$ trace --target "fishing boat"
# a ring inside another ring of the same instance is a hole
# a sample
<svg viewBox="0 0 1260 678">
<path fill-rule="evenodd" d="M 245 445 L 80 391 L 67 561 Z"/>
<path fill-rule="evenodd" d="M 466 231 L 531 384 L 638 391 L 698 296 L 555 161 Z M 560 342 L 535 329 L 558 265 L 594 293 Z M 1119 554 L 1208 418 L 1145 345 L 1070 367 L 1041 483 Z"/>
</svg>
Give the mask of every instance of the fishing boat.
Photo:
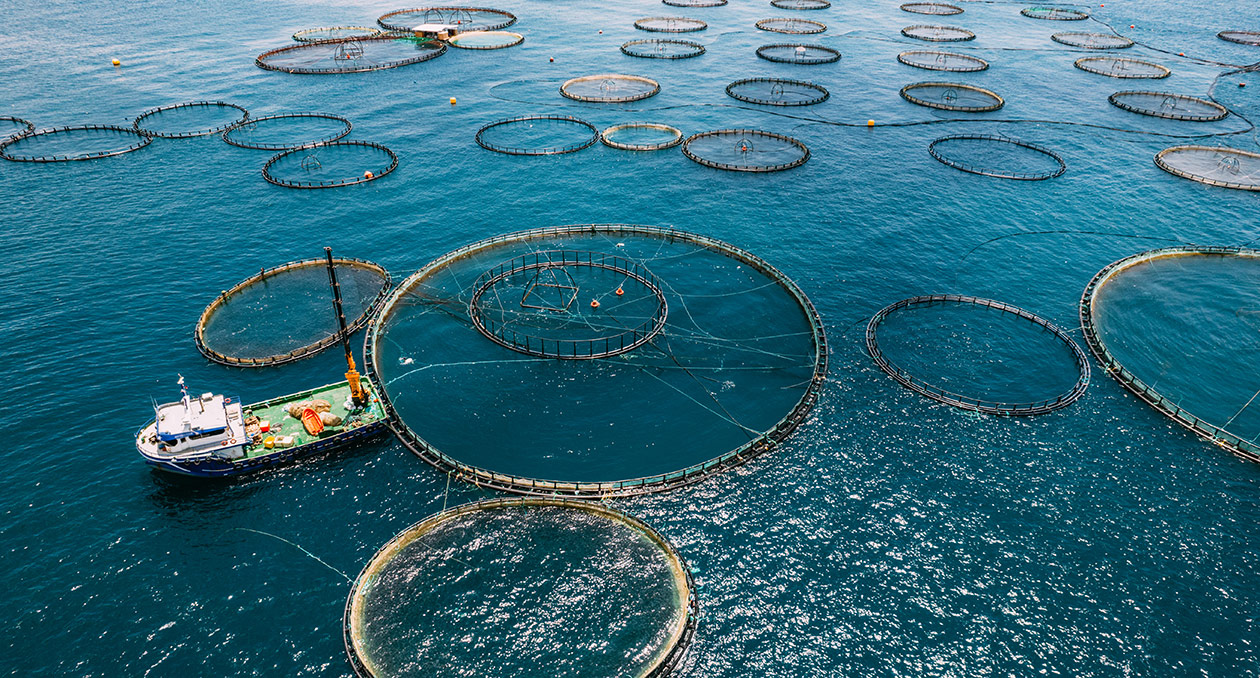
<svg viewBox="0 0 1260 678">
<path fill-rule="evenodd" d="M 156 416 L 136 433 L 136 447 L 146 463 L 163 471 L 198 477 L 222 477 L 239 475 L 295 461 L 361 441 L 386 430 L 387 415 L 379 398 L 356 371 L 330 248 L 325 248 L 329 275 L 348 368 L 343 381 L 247 405 L 238 398 L 210 392 L 191 398 L 182 375 L 178 381 L 183 395 L 179 401 L 154 406 Z"/>
</svg>

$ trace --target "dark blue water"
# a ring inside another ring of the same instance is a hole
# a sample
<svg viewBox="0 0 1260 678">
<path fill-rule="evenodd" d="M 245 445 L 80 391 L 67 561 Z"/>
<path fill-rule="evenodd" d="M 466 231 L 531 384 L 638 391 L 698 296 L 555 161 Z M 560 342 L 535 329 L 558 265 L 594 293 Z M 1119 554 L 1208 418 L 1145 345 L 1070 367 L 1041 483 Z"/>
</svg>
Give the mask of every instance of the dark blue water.
<svg viewBox="0 0 1260 678">
<path fill-rule="evenodd" d="M 0 392 L 13 420 L 4 436 L 0 562 L 6 572 L 4 665 L 13 675 L 347 675 L 339 625 L 348 582 L 289 544 L 239 527 L 279 534 L 351 574 L 394 533 L 450 502 L 483 496 L 436 473 L 391 441 L 229 485 L 197 486 L 156 477 L 139 462 L 130 436 L 151 414 L 149 398 L 173 398 L 178 372 L 197 390 L 227 391 L 254 400 L 330 382 L 344 369 L 334 352 L 282 368 L 248 371 L 208 364 L 190 337 L 198 315 L 214 294 L 263 267 L 321 254 L 323 245 L 406 273 L 456 246 L 508 230 L 574 222 L 631 222 L 675 226 L 728 240 L 765 258 L 795 279 L 817 304 L 833 343 L 831 379 L 822 406 L 788 444 L 748 467 L 671 494 L 616 503 L 660 529 L 699 570 L 703 615 L 683 676 L 913 675 L 1257 675 L 1258 470 L 1197 439 L 1101 377 L 1080 402 L 1055 414 L 1023 421 L 971 417 L 906 391 L 873 366 L 861 348 L 861 326 L 880 307 L 910 295 L 948 291 L 1006 300 L 1070 328 L 1082 287 L 1107 262 L 1172 240 L 1228 245 L 1258 238 L 1255 194 L 1209 187 L 1165 174 L 1150 159 L 1181 136 L 1250 130 L 1241 117 L 1195 124 L 1138 116 L 1107 104 L 1108 94 L 1132 85 L 1071 67 L 1085 53 L 1050 41 L 1053 31 L 1104 29 L 1095 22 L 1041 22 L 1018 16 L 1019 3 L 971 3 L 949 21 L 979 36 L 955 48 L 990 60 L 990 70 L 947 78 L 993 89 L 1008 102 L 995 114 L 951 116 L 903 102 L 896 91 L 908 83 L 945 78 L 896 63 L 897 52 L 924 47 L 897 32 L 924 19 L 888 3 L 842 3 L 807 16 L 831 26 L 806 39 L 844 52 L 839 63 L 804 68 L 757 59 L 754 49 L 785 37 L 752 28 L 755 20 L 789 13 L 755 1 L 685 11 L 642 0 L 593 5 L 510 1 L 526 43 L 503 52 L 458 51 L 403 69 L 350 76 L 302 77 L 258 70 L 252 58 L 306 27 L 367 23 L 393 6 L 379 2 L 150 2 L 112 4 L 59 0 L 8 7 L 0 64 L 0 111 L 46 126 L 122 122 L 155 105 L 221 97 L 261 114 L 315 109 L 351 117 L 354 138 L 386 144 L 402 158 L 393 175 L 362 186 L 319 192 L 276 188 L 260 177 L 270 153 L 232 148 L 216 138 L 158 141 L 126 157 L 59 165 L 0 164 L 5 296 L 0 309 L 0 348 L 11 371 Z M 751 126 L 791 135 L 811 146 L 810 162 L 790 172 L 757 176 L 700 168 L 675 150 L 640 156 L 599 146 L 556 158 L 508 158 L 476 148 L 472 135 L 488 120 L 531 113 L 575 114 L 601 127 L 642 118 L 685 131 Z M 1260 117 L 1260 76 L 1215 77 L 1230 65 L 1260 61 L 1260 49 L 1219 41 L 1217 30 L 1260 27 L 1260 10 L 1244 2 L 1113 1 L 1090 10 L 1143 44 L 1124 52 L 1174 69 L 1152 89 L 1216 98 L 1244 116 Z M 1056 150 L 1069 170 L 1049 183 L 1013 182 L 959 173 L 927 155 L 932 139 L 955 133 L 1002 133 Z M 705 56 L 673 62 L 622 56 L 635 19 L 667 13 L 705 19 Z M 722 88 L 745 76 L 814 79 L 832 92 L 829 101 L 786 116 L 728 99 Z M 566 78 L 620 70 L 659 79 L 661 94 L 626 107 L 577 104 L 556 92 Z M 1205 140 L 1255 150 L 1254 133 Z"/>
</svg>

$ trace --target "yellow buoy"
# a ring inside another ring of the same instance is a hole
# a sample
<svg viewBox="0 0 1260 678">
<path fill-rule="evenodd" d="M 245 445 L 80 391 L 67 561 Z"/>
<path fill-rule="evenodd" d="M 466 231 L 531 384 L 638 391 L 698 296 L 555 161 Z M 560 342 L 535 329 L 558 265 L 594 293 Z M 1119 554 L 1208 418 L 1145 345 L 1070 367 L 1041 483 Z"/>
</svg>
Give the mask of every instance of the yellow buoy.
<svg viewBox="0 0 1260 678">
<path fill-rule="evenodd" d="M 116 67 L 121 65 L 121 61 L 119 59 L 115 58 L 111 60 L 111 64 Z"/>
<path fill-rule="evenodd" d="M 456 105 L 457 101 L 456 97 L 450 97 L 449 101 L 451 105 Z"/>
<path fill-rule="evenodd" d="M 868 127 L 872 127 L 875 125 L 875 121 L 872 119 L 868 119 L 867 124 Z"/>
</svg>

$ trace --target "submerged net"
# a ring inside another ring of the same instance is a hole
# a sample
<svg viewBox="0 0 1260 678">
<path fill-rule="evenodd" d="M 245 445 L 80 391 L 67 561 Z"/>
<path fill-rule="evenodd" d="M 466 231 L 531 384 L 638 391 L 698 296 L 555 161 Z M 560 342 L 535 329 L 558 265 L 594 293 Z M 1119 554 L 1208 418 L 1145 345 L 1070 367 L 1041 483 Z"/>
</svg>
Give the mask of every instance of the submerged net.
<svg viewBox="0 0 1260 678">
<path fill-rule="evenodd" d="M 831 3 L 826 0 L 771 0 L 770 4 L 776 8 L 794 10 L 819 10 L 826 9 L 831 7 Z"/>
<path fill-rule="evenodd" d="M 238 147 L 259 150 L 287 150 L 332 142 L 347 136 L 352 130 L 352 123 L 344 117 L 322 113 L 285 113 L 249 119 L 226 129 L 221 136 L 226 143 Z"/>
<path fill-rule="evenodd" d="M 681 17 L 649 17 L 634 21 L 635 28 L 646 31 L 676 33 L 701 31 L 707 28 L 707 22 L 696 19 Z"/>
<path fill-rule="evenodd" d="M 203 311 L 195 330 L 196 347 L 209 359 L 220 364 L 250 367 L 280 364 L 308 357 L 340 341 L 341 335 L 333 306 L 326 259 L 319 258 L 292 262 L 272 269 L 266 269 L 223 292 Z M 342 297 L 348 332 L 352 333 L 364 326 L 383 301 L 392 281 L 387 271 L 375 263 L 351 258 L 333 258 Z"/>
<path fill-rule="evenodd" d="M 757 21 L 755 25 L 758 29 L 774 32 L 789 34 L 814 34 L 823 32 L 827 29 L 824 23 L 810 20 L 791 18 L 771 18 Z"/>
<path fill-rule="evenodd" d="M 827 100 L 830 95 L 824 87 L 810 82 L 771 78 L 750 78 L 736 81 L 728 85 L 725 91 L 731 97 L 744 102 L 766 105 L 781 106 L 800 106 L 817 104 Z"/>
<path fill-rule="evenodd" d="M 988 135 L 953 135 L 934 140 L 929 146 L 929 152 L 933 158 L 951 167 L 965 172 L 993 177 L 1020 180 L 1044 180 L 1059 176 L 1066 170 L 1066 165 L 1059 155 L 1048 149 L 1015 139 Z"/>
<path fill-rule="evenodd" d="M 0 143 L 0 157 L 13 161 L 46 163 L 97 159 L 119 155 L 140 149 L 151 143 L 154 137 L 133 129 L 107 125 L 86 125 L 45 129 L 9 137 Z"/>
<path fill-rule="evenodd" d="M 1248 45 L 1260 45 L 1260 31 L 1230 30 L 1222 31 L 1217 34 L 1220 39 L 1231 42 Z"/>
<path fill-rule="evenodd" d="M 986 112 L 1000 109 L 1004 104 L 1004 100 L 997 94 L 989 90 L 969 85 L 954 83 L 924 82 L 905 86 L 900 91 L 900 95 L 909 102 L 934 109 L 968 112 Z"/>
<path fill-rule="evenodd" d="M 366 343 L 367 370 L 378 380 L 403 440 L 415 453 L 440 468 L 481 486 L 528 494 L 599 496 L 641 494 L 689 483 L 747 460 L 786 438 L 814 404 L 826 365 L 825 339 L 815 311 L 796 286 L 766 262 L 720 241 L 668 229 L 625 225 L 583 225 L 530 231 L 487 239 L 442 256 L 401 284 L 386 304 Z M 662 314 L 657 291 L 664 295 L 664 323 L 648 341 L 604 359 L 559 360 L 553 341 L 582 353 L 593 338 L 630 332 Z M 492 280 L 524 259 L 546 263 L 549 252 L 579 252 L 618 258 L 649 272 L 638 280 L 621 269 L 576 266 L 540 267 Z M 502 319 L 507 332 L 492 331 L 498 342 L 478 327 L 473 315 Z M 532 339 L 526 353 L 521 334 L 546 335 L 546 347 Z"/>
<path fill-rule="evenodd" d="M 441 42 L 417 38 L 382 35 L 373 37 L 305 43 L 279 48 L 262 53 L 256 59 L 256 65 L 262 69 L 297 74 L 330 74 L 366 72 L 394 68 L 422 62 L 441 56 L 447 47 Z"/>
<path fill-rule="evenodd" d="M 1138 91 L 1115 92 L 1107 98 L 1112 104 L 1127 111 L 1160 118 L 1202 122 L 1220 120 L 1228 115 L 1228 109 L 1216 102 L 1191 96 L 1160 92 Z"/>
<path fill-rule="evenodd" d="M 1084 291 L 1080 305 L 1080 319 L 1087 344 L 1105 370 L 1139 398 L 1188 429 L 1249 460 L 1260 462 L 1260 447 L 1254 442 L 1260 432 L 1260 409 L 1256 392 L 1256 356 L 1260 354 L 1260 312 L 1254 292 L 1260 284 L 1260 252 L 1248 249 L 1216 247 L 1173 247 L 1141 253 L 1110 264 L 1095 275 Z"/>
<path fill-rule="evenodd" d="M 929 295 L 902 300 L 882 309 L 869 321 L 866 331 L 866 348 L 877 366 L 900 384 L 931 399 L 963 409 L 997 415 L 1026 416 L 1047 413 L 1069 405 L 1086 392 L 1091 372 L 1084 352 L 1062 329 L 1036 315 L 1005 303 L 961 295 Z"/>
<path fill-rule="evenodd" d="M 489 500 L 448 509 L 404 530 L 379 550 L 357 578 L 345 606 L 344 629 L 347 652 L 358 676 L 451 676 L 582 675 L 659 677 L 669 674 L 683 658 L 697 623 L 698 607 L 691 571 L 666 539 L 641 521 L 597 503 L 534 498 Z"/>
<path fill-rule="evenodd" d="M 1021 10 L 1021 14 L 1026 17 L 1042 20 L 1069 21 L 1074 21 L 1083 20 L 1089 18 L 1089 14 L 1081 11 L 1066 8 L 1054 7 L 1029 7 Z"/>
<path fill-rule="evenodd" d="M 897 58 L 903 64 L 927 70 L 957 72 L 973 72 L 986 70 L 989 66 L 988 62 L 980 58 L 961 54 L 927 50 L 913 50 L 900 53 Z"/>
<path fill-rule="evenodd" d="M 1067 45 L 1087 49 L 1103 50 L 1112 49 L 1121 49 L 1133 46 L 1134 42 L 1129 38 L 1115 34 L 1080 32 L 1062 32 L 1051 35 L 1052 40 Z"/>
<path fill-rule="evenodd" d="M 376 180 L 392 172 L 398 166 L 398 157 L 388 148 L 379 144 L 361 141 L 340 141 L 281 152 L 269 160 L 262 170 L 264 179 L 273 184 L 291 188 L 328 188 L 346 186 Z"/>
<path fill-rule="evenodd" d="M 696 57 L 705 53 L 705 47 L 698 43 L 684 40 L 668 39 L 645 39 L 626 42 L 620 48 L 623 53 L 629 56 L 644 58 L 671 59 L 680 59 Z"/>
<path fill-rule="evenodd" d="M 913 2 L 900 5 L 900 9 L 904 11 L 919 14 L 944 16 L 963 13 L 963 9 L 957 6 L 943 3 L 927 2 Z"/>
<path fill-rule="evenodd" d="M 969 41 L 975 39 L 975 34 L 968 30 L 956 27 L 932 25 L 913 25 L 901 29 L 901 33 L 907 37 L 924 41 L 935 42 L 954 42 Z"/>
<path fill-rule="evenodd" d="M 724 6 L 728 3 L 728 0 L 661 0 L 663 4 L 679 7 L 693 7 L 700 8 Z"/>
<path fill-rule="evenodd" d="M 1159 152 L 1155 157 L 1155 164 L 1168 173 L 1215 186 L 1260 192 L 1260 153 L 1231 148 L 1188 145 L 1169 148 Z"/>
<path fill-rule="evenodd" d="M 145 111 L 134 120 L 133 126 L 137 131 L 150 136 L 165 138 L 187 138 L 217 134 L 234 125 L 244 122 L 249 115 L 246 109 L 238 105 L 220 101 L 200 101 L 175 104 L 155 108 Z"/>
<path fill-rule="evenodd" d="M 706 166 L 730 171 L 767 172 L 786 170 L 803 164 L 809 159 L 809 149 L 801 142 L 791 137 L 775 133 L 748 129 L 726 129 L 695 134 L 683 143 L 683 152 L 689 159 Z"/>
<path fill-rule="evenodd" d="M 1157 79 L 1168 77 L 1171 73 L 1170 69 L 1155 63 L 1136 59 L 1116 57 L 1083 57 L 1074 62 L 1075 67 L 1084 71 L 1116 78 L 1127 79 Z"/>
<path fill-rule="evenodd" d="M 382 32 L 379 28 L 359 26 L 338 26 L 334 27 L 321 27 L 302 30 L 293 34 L 292 39 L 298 42 L 313 42 L 362 38 L 377 36 Z"/>
<path fill-rule="evenodd" d="M 770 44 L 757 48 L 756 53 L 758 57 L 774 62 L 808 65 L 830 63 L 840 60 L 841 56 L 840 52 L 834 49 L 818 45 L 790 44 Z"/>
<path fill-rule="evenodd" d="M 0 116 L 0 143 L 18 136 L 28 134 L 35 130 L 34 124 L 24 119 L 8 116 Z"/>
<path fill-rule="evenodd" d="M 507 48 L 521 44 L 524 40 L 524 36 L 516 33 L 503 31 L 475 31 L 457 35 L 448 40 L 448 44 L 457 48 L 477 50 L 490 50 Z"/>
<path fill-rule="evenodd" d="M 431 7 L 427 8 L 404 9 L 390 12 L 378 18 L 378 24 L 387 30 L 409 32 L 420 26 L 427 25 L 448 25 L 456 27 L 460 32 L 485 31 L 494 31 L 509 27 L 518 19 L 512 14 L 502 10 L 487 8 L 463 7 Z"/>
<path fill-rule="evenodd" d="M 600 103 L 625 103 L 645 99 L 659 93 L 660 85 L 655 81 L 644 77 L 620 74 L 599 74 L 570 79 L 561 85 L 560 93 L 567 98 L 580 101 Z"/>
<path fill-rule="evenodd" d="M 532 156 L 565 154 L 585 149 L 598 141 L 599 133 L 595 127 L 586 121 L 570 116 L 544 115 L 517 117 L 493 122 L 480 128 L 476 134 L 475 140 L 478 145 L 488 150 L 506 154 Z"/>
<path fill-rule="evenodd" d="M 606 128 L 601 134 L 601 139 L 605 145 L 622 150 L 639 151 L 652 151 L 661 150 L 675 146 L 682 142 L 682 132 L 672 126 L 654 123 L 625 123 Z"/>
</svg>

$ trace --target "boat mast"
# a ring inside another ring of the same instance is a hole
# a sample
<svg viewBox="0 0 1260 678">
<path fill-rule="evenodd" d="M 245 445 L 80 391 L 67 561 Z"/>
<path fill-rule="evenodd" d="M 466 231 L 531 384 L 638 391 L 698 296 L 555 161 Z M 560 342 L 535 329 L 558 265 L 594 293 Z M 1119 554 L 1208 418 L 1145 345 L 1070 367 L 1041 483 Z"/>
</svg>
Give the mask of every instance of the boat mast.
<svg viewBox="0 0 1260 678">
<path fill-rule="evenodd" d="M 325 247 L 325 252 L 328 272 L 333 295 L 334 308 L 338 319 L 342 341 L 348 366 L 348 370 L 345 375 L 351 391 L 352 398 L 356 405 L 362 406 L 367 402 L 354 361 L 342 305 L 342 299 L 339 284 L 337 279 L 330 247 Z"/>
</svg>

